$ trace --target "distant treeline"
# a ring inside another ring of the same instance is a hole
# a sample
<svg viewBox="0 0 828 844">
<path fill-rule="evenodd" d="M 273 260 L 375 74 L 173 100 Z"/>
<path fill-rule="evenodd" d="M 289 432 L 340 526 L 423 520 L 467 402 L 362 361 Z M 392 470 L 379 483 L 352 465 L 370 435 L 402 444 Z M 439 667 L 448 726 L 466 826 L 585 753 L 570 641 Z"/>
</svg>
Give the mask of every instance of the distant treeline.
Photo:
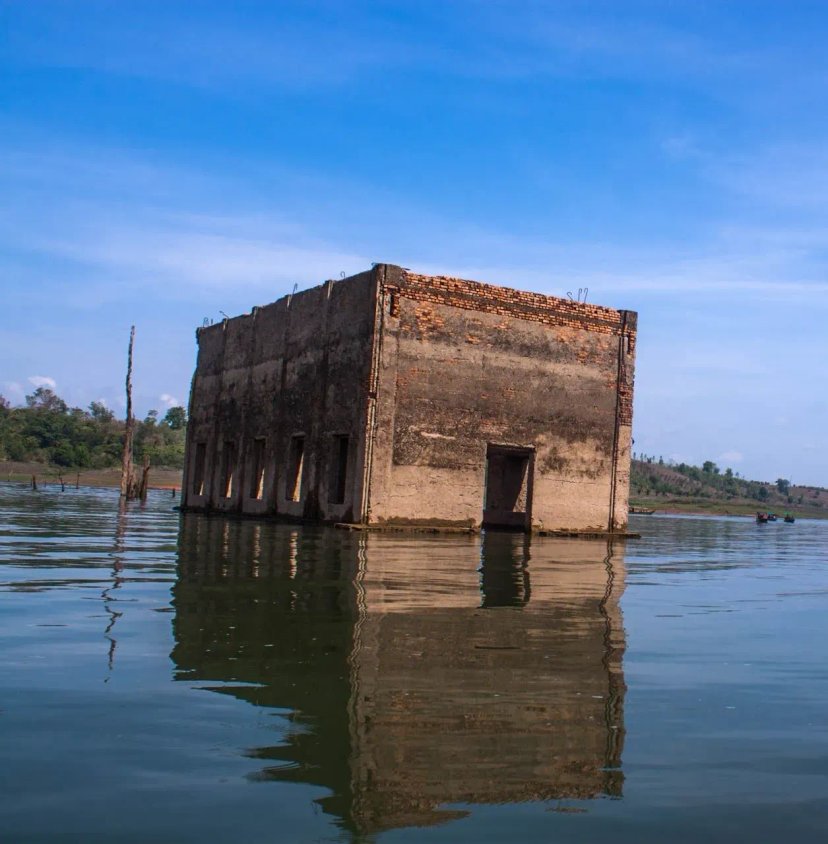
<svg viewBox="0 0 828 844">
<path fill-rule="evenodd" d="M 122 457 L 125 421 L 115 419 L 113 412 L 101 402 L 92 402 L 87 410 L 69 407 L 65 401 L 48 388 L 40 387 L 26 397 L 25 406 L 12 407 L 6 398 L 0 396 L 0 460 L 35 462 L 76 469 L 100 469 L 118 465 Z M 134 450 L 136 462 L 140 464 L 147 454 L 153 466 L 183 467 L 185 434 L 187 418 L 184 407 L 173 407 L 159 420 L 157 411 L 151 410 L 144 420 L 135 422 Z"/>
<path fill-rule="evenodd" d="M 635 496 L 663 496 L 711 498 L 728 500 L 744 499 L 777 504 L 790 504 L 822 506 L 821 499 L 822 488 L 794 486 L 790 480 L 781 477 L 772 483 L 750 480 L 729 468 L 723 470 L 712 461 L 705 461 L 701 467 L 683 463 L 677 463 L 643 454 L 634 454 L 631 475 L 631 494 Z"/>
</svg>

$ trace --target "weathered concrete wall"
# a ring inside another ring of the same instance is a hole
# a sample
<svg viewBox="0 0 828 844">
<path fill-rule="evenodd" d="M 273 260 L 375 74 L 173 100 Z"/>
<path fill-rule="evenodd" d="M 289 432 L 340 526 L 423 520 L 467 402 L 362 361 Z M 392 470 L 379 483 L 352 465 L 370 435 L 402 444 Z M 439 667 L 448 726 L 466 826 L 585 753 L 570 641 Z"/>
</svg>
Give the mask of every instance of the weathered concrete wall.
<svg viewBox="0 0 828 844">
<path fill-rule="evenodd" d="M 520 447 L 532 455 L 531 510 L 526 519 L 536 528 L 605 530 L 626 525 L 636 317 L 633 313 L 450 278 L 420 276 L 392 266 L 380 268 L 380 320 L 377 329 L 380 340 L 376 413 L 370 486 L 370 521 L 479 525 L 483 514 L 487 444 Z"/>
<path fill-rule="evenodd" d="M 360 511 L 363 482 L 364 411 L 374 314 L 374 286 L 371 272 L 339 282 L 329 282 L 255 310 L 251 313 L 198 331 L 199 354 L 191 392 L 183 505 L 188 508 L 332 520 L 352 520 Z M 298 500 L 291 500 L 294 458 L 301 438 L 302 456 Z M 340 496 L 331 489 L 336 483 L 334 464 L 343 459 L 344 481 Z M 203 485 L 198 482 L 199 447 L 204 456 Z M 349 438 L 340 458 L 337 436 Z"/>
</svg>

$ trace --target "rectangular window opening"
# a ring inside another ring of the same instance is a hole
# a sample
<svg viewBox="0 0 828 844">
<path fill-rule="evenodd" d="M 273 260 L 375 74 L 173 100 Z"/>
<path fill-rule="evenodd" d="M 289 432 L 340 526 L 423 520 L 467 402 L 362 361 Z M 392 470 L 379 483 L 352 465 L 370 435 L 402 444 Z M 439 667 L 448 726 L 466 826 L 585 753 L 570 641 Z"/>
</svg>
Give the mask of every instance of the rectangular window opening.
<svg viewBox="0 0 828 844">
<path fill-rule="evenodd" d="M 304 436 L 295 436 L 291 438 L 288 462 L 288 467 L 286 483 L 286 492 L 285 496 L 287 500 L 297 502 L 301 500 L 304 456 L 304 448 L 305 440 Z"/>
<path fill-rule="evenodd" d="M 192 490 L 194 495 L 201 496 L 204 494 L 205 465 L 206 457 L 206 443 L 200 442 L 196 444 L 193 469 L 193 479 Z"/>
<path fill-rule="evenodd" d="M 230 441 L 225 441 L 223 449 L 223 455 L 222 490 L 224 498 L 231 498 L 233 491 L 234 477 L 236 461 L 236 447 L 234 442 Z"/>
<path fill-rule="evenodd" d="M 263 497 L 265 468 L 264 464 L 265 438 L 257 438 L 253 440 L 251 482 L 250 495 L 252 499 L 260 499 Z"/>
<path fill-rule="evenodd" d="M 335 435 L 333 440 L 330 458 L 330 468 L 328 494 L 330 503 L 341 504 L 345 502 L 349 445 L 349 435 Z"/>
</svg>

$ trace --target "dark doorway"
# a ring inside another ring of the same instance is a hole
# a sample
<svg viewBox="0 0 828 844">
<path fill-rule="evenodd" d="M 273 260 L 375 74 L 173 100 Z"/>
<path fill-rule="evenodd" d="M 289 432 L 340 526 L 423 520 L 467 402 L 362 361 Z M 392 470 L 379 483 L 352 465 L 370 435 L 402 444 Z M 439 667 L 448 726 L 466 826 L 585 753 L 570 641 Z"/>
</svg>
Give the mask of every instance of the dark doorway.
<svg viewBox="0 0 828 844">
<path fill-rule="evenodd" d="M 483 526 L 519 530 L 528 530 L 531 523 L 531 504 L 533 459 L 534 453 L 532 449 L 488 444 L 487 449 L 486 479 L 483 521 Z"/>
</svg>

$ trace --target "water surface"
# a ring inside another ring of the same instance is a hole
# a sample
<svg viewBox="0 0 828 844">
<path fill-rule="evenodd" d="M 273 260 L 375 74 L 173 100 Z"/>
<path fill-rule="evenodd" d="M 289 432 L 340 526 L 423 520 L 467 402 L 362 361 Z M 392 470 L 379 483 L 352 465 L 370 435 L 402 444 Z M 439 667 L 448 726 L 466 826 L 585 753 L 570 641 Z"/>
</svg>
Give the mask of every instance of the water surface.
<svg viewBox="0 0 828 844">
<path fill-rule="evenodd" d="M 36 492 L 0 485 L 0 719 L 3 786 L 0 795 L 0 838 L 11 841 L 585 841 L 699 840 L 812 841 L 828 832 L 828 666 L 823 651 L 828 625 L 828 524 L 810 521 L 758 526 L 746 518 L 636 517 L 643 539 L 625 544 L 490 534 L 479 537 L 357 533 L 177 514 L 163 492 L 120 514 L 112 491 Z"/>
</svg>

